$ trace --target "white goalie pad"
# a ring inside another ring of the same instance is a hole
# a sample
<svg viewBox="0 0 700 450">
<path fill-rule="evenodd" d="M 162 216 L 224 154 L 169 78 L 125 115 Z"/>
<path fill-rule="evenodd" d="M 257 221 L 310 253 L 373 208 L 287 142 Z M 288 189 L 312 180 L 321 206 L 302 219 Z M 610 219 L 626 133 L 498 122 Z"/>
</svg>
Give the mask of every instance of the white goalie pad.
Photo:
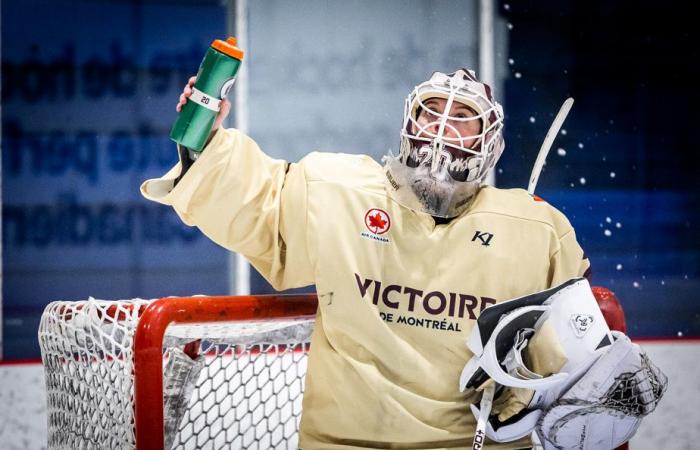
<svg viewBox="0 0 700 450">
<path fill-rule="evenodd" d="M 626 442 L 634 435 L 643 417 L 649 414 L 655 409 L 667 386 L 667 378 L 648 358 L 638 345 L 634 344 L 622 333 L 614 332 L 616 340 L 607 353 L 599 359 L 583 377 L 558 400 L 544 411 L 537 424 L 536 431 L 545 450 L 566 448 L 581 450 L 612 449 Z"/>
</svg>

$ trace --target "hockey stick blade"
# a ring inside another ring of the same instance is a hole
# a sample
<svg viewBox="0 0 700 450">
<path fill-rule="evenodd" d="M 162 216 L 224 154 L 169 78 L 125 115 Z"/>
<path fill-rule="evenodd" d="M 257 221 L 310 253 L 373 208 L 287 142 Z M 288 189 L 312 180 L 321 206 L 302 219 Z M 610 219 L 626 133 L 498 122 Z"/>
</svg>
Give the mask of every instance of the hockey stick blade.
<svg viewBox="0 0 700 450">
<path fill-rule="evenodd" d="M 557 114 L 548 131 L 540 149 L 535 163 L 532 170 L 528 187 L 528 193 L 534 194 L 535 189 L 541 172 L 552 144 L 565 120 L 574 102 L 573 98 L 569 97 L 565 101 Z"/>
</svg>

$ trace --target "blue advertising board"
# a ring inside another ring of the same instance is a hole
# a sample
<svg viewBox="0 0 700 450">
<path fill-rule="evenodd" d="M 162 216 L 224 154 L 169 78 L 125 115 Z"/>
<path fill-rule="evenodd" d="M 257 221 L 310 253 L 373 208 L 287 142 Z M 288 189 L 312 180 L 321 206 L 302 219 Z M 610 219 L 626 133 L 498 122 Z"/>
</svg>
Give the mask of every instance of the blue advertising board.
<svg viewBox="0 0 700 450">
<path fill-rule="evenodd" d="M 79 300 L 91 296 L 108 299 L 227 293 L 227 252 L 208 241 L 197 229 L 184 226 L 171 209 L 142 199 L 138 187 L 144 179 L 161 175 L 177 161 L 176 150 L 167 135 L 176 114 L 174 107 L 185 80 L 196 70 L 211 39 L 225 36 L 226 10 L 219 2 L 192 4 L 32 0 L 2 4 L 3 301 L 4 359 L 38 357 L 36 335 L 39 317 L 45 305 L 54 300 Z"/>
</svg>

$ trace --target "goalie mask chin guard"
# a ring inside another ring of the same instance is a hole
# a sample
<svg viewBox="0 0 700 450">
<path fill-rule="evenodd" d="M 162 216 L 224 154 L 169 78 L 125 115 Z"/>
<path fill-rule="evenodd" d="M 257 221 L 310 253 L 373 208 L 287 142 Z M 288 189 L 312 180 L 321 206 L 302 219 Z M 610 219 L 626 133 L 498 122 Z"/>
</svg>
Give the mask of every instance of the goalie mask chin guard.
<svg viewBox="0 0 700 450">
<path fill-rule="evenodd" d="M 416 86 L 405 102 L 400 151 L 397 156 L 390 154 L 384 158 L 386 175 L 390 194 L 399 203 L 415 211 L 423 212 L 433 216 L 449 218 L 457 216 L 467 208 L 471 200 L 499 158 L 505 146 L 502 135 L 503 113 L 501 106 L 493 99 L 490 86 L 478 81 L 473 71 L 462 69 L 450 74 L 435 72 L 429 80 Z M 474 134 L 462 135 L 459 130 L 463 125 L 475 121 L 479 123 L 479 131 Z M 451 115 L 452 107 L 456 103 L 465 105 L 474 115 Z M 444 99 L 444 111 L 438 111 L 428 103 L 428 99 Z M 427 111 L 427 122 L 419 123 L 418 117 L 422 111 Z"/>
</svg>

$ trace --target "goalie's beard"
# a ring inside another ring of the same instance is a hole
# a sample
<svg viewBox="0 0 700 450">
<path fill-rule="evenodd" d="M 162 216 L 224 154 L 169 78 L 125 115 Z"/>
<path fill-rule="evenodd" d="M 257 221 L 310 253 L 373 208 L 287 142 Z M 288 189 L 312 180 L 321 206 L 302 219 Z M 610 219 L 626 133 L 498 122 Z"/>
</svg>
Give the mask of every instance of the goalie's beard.
<svg viewBox="0 0 700 450">
<path fill-rule="evenodd" d="M 431 166 L 432 158 L 428 159 L 422 158 L 414 146 L 403 162 L 400 154 L 398 157 L 389 156 L 386 160 L 387 173 L 392 190 L 393 196 L 398 202 L 411 209 L 429 214 L 435 217 L 448 218 L 455 217 L 466 209 L 480 186 L 479 181 L 456 181 L 454 175 L 449 172 L 449 164 L 445 163 L 440 164 L 435 171 Z"/>
<path fill-rule="evenodd" d="M 414 169 L 415 173 L 415 178 L 411 186 L 412 189 L 419 201 L 430 210 L 441 211 L 445 210 L 455 192 L 454 185 L 447 180 L 437 178 L 430 173 L 430 168 L 425 166 L 419 166 Z"/>
</svg>

